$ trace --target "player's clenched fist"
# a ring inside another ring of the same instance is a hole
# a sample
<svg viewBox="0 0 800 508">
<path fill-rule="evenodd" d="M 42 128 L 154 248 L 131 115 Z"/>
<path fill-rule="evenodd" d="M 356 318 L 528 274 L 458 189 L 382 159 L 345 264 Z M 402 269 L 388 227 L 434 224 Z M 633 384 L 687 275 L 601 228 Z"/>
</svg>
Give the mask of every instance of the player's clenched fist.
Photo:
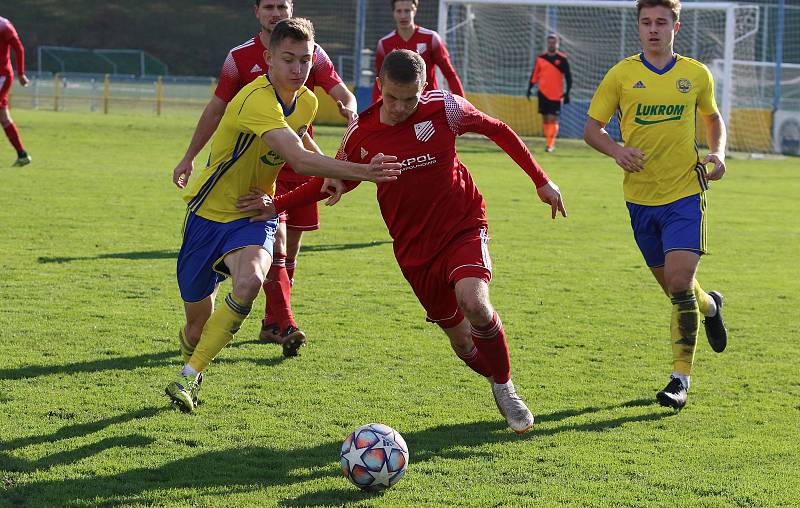
<svg viewBox="0 0 800 508">
<path fill-rule="evenodd" d="M 186 185 L 193 170 L 193 164 L 191 160 L 182 160 L 176 167 L 173 172 L 173 183 L 179 188 L 185 188 Z"/>
<path fill-rule="evenodd" d="M 640 149 L 632 147 L 625 147 L 619 146 L 615 151 L 613 156 L 617 164 L 624 170 L 632 173 L 642 171 L 644 168 L 644 160 L 645 154 Z"/>
</svg>

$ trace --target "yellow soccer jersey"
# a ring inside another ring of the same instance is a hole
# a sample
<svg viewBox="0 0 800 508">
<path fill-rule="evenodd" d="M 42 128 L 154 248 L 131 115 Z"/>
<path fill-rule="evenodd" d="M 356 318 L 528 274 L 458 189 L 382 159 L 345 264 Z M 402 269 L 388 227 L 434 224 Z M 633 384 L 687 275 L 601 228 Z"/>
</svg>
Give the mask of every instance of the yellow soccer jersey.
<svg viewBox="0 0 800 508">
<path fill-rule="evenodd" d="M 704 64 L 676 54 L 672 63 L 663 69 L 656 69 L 640 54 L 624 59 L 608 71 L 594 95 L 588 113 L 590 117 L 600 122 L 607 123 L 615 111 L 619 114 L 622 137 L 625 146 L 638 148 L 645 153 L 644 170 L 636 173 L 625 173 L 623 187 L 626 202 L 644 205 L 663 205 L 706 190 L 705 170 L 699 163 L 695 134 L 697 109 L 706 116 L 718 112 L 714 97 L 712 76 Z"/>
<path fill-rule="evenodd" d="M 258 188 L 273 196 L 277 174 L 285 162 L 283 158 L 263 142 L 261 135 L 273 129 L 289 128 L 302 137 L 315 117 L 318 103 L 314 94 L 304 86 L 297 92 L 294 104 L 284 105 L 266 76 L 260 76 L 240 90 L 228 105 L 211 142 L 211 151 L 207 165 L 193 181 L 184 197 L 190 211 L 204 218 L 219 222 L 228 222 L 258 214 L 254 211 L 240 213 L 236 206 L 238 199 L 243 195 L 250 193 L 250 188 Z"/>
</svg>

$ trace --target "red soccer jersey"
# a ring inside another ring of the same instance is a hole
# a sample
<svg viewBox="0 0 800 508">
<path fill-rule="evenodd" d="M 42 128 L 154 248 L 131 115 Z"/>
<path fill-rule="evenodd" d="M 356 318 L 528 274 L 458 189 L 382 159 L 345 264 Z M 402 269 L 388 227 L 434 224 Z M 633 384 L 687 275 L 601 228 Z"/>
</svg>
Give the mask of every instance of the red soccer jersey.
<svg viewBox="0 0 800 508">
<path fill-rule="evenodd" d="M 367 164 L 377 153 L 397 156 L 403 165 L 403 171 L 396 181 L 377 184 L 377 195 L 382 215 L 394 242 L 395 255 L 401 268 L 417 267 L 428 263 L 461 232 L 486 225 L 485 203 L 469 172 L 459 159 L 456 150 L 456 137 L 466 132 L 475 132 L 489 137 L 502 148 L 531 176 L 538 188 L 549 180 L 518 136 L 504 123 L 482 113 L 464 98 L 441 90 L 423 93 L 417 110 L 406 121 L 393 126 L 380 123 L 380 101 L 360 114 L 358 121 L 349 128 L 337 155 L 339 159 Z M 323 179 L 316 178 L 292 192 L 276 198 L 274 203 L 279 210 L 323 197 L 318 194 Z"/>
<path fill-rule="evenodd" d="M 230 102 L 240 89 L 257 77 L 264 74 L 269 70 L 264 58 L 265 49 L 258 34 L 253 38 L 238 46 L 231 49 L 223 65 L 215 95 L 226 102 Z M 327 92 L 343 81 L 335 70 L 331 60 L 327 54 L 319 45 L 315 44 L 312 67 L 305 85 L 309 89 L 313 91 L 315 86 L 320 86 Z M 281 170 L 278 179 L 286 181 L 307 181 L 309 177 L 297 174 L 287 163 Z"/>
<path fill-rule="evenodd" d="M 413 51 L 421 55 L 426 65 L 426 77 L 427 85 L 424 91 L 430 91 L 438 88 L 435 70 L 436 65 L 440 68 L 447 81 L 452 93 L 464 96 L 464 90 L 461 82 L 451 62 L 445 45 L 438 33 L 432 30 L 417 26 L 411 38 L 406 42 L 395 30 L 385 36 L 379 40 L 376 51 L 375 74 L 379 75 L 385 56 L 394 50 L 405 49 Z M 373 90 L 373 102 L 377 101 L 381 94 L 375 84 Z"/>
<path fill-rule="evenodd" d="M 12 23 L 6 18 L 0 17 L 0 75 L 13 76 L 13 70 L 10 58 L 10 51 L 13 47 L 15 53 L 17 68 L 17 73 L 21 75 L 25 74 L 24 59 L 24 48 Z"/>
</svg>

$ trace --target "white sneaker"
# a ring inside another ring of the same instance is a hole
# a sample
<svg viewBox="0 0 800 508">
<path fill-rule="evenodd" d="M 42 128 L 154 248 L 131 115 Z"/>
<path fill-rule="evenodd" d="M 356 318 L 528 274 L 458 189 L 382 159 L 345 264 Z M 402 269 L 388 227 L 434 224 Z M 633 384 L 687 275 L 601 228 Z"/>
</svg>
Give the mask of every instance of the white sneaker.
<svg viewBox="0 0 800 508">
<path fill-rule="evenodd" d="M 533 427 L 534 423 L 534 417 L 520 396 L 517 394 L 513 384 L 510 380 L 504 384 L 491 383 L 493 395 L 497 406 L 500 412 L 506 419 L 511 429 L 518 434 L 525 433 Z"/>
</svg>

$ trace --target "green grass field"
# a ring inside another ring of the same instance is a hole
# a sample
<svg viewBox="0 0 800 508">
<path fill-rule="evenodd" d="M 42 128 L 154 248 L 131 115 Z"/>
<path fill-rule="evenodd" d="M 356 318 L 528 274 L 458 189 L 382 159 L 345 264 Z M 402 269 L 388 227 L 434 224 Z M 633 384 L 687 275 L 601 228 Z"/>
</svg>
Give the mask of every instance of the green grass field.
<svg viewBox="0 0 800 508">
<path fill-rule="evenodd" d="M 514 380 L 538 419 L 532 433 L 513 435 L 496 409 L 487 384 L 456 359 L 439 328 L 424 322 L 424 313 L 396 266 L 370 183 L 361 186 L 334 208 L 322 210 L 322 230 L 308 235 L 295 277 L 294 308 L 311 341 L 298 358 L 284 360 L 278 347 L 258 343 L 258 310 L 209 369 L 199 410 L 188 416 L 171 407 L 161 393 L 180 365 L 175 334 L 184 316 L 174 276 L 184 204 L 169 178 L 187 143 L 197 117 L 160 118 L 17 111 L 13 113 L 35 163 L 25 168 L 9 168 L 14 152 L 5 146 L 0 195 L 0 291 L 0 506 L 475 506 L 796 506 L 800 504 L 800 322 L 797 317 L 800 289 L 799 160 L 729 160 L 729 173 L 709 192 L 711 255 L 702 261 L 699 278 L 704 287 L 724 292 L 731 343 L 724 354 L 714 354 L 701 334 L 688 406 L 678 415 L 653 403 L 670 372 L 669 304 L 646 269 L 631 236 L 616 165 L 577 142 L 562 142 L 556 153 L 536 155 L 563 191 L 570 216 L 553 222 L 525 174 L 489 142 L 465 140 L 459 146 L 488 202 L 494 269 L 492 297 L 509 334 Z M 371 421 L 391 425 L 405 436 L 412 457 L 405 479 L 383 494 L 363 494 L 340 476 L 338 449 L 351 429 Z M 339 129 L 319 129 L 318 141 L 329 154 L 338 146 Z M 541 152 L 541 139 L 530 144 Z"/>
</svg>

